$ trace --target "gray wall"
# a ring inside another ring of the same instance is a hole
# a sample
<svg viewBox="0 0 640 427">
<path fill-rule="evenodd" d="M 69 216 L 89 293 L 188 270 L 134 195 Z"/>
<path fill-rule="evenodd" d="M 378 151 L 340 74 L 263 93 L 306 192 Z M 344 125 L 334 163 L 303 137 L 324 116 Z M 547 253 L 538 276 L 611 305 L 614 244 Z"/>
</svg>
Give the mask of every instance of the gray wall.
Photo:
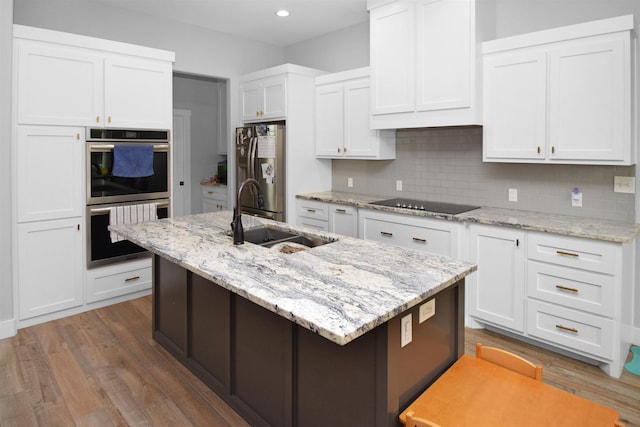
<svg viewBox="0 0 640 427">
<path fill-rule="evenodd" d="M 634 195 L 613 192 L 613 175 L 635 176 L 635 167 L 564 165 L 535 165 L 482 163 L 482 129 L 478 127 L 461 128 L 435 128 L 397 131 L 396 159 L 392 161 L 333 160 L 333 190 L 347 191 L 385 196 L 427 199 L 439 201 L 574 215 L 586 217 L 634 222 Z M 571 207 L 570 196 L 571 190 L 577 186 L 583 192 L 583 208 Z M 508 188 L 516 188 L 518 192 L 518 202 L 508 202 Z M 395 180 L 403 180 L 403 192 L 395 191 Z M 354 188 L 347 188 L 347 177 L 353 177 Z"/>
<path fill-rule="evenodd" d="M 217 120 L 221 108 L 226 109 L 226 105 L 221 105 L 218 101 L 218 91 L 227 89 L 225 83 L 208 79 L 195 78 L 181 75 L 173 78 L 174 108 L 191 110 L 191 140 L 190 161 L 191 173 L 190 178 L 191 200 L 191 213 L 202 213 L 202 193 L 199 183 L 201 179 L 216 174 L 218 161 L 222 159 L 218 154 L 218 130 L 219 124 Z"/>
<path fill-rule="evenodd" d="M 364 23 L 342 30 L 333 32 L 321 37 L 287 47 L 285 51 L 286 62 L 298 64 L 331 72 L 335 72 L 369 66 L 369 22 Z"/>
<path fill-rule="evenodd" d="M 12 265 L 11 245 L 12 241 L 11 203 L 7 203 L 12 199 L 11 187 L 11 61 L 13 0 L 0 0 L 0 153 L 0 200 L 4 201 L 0 206 L 0 323 L 13 318 Z M 0 336 L 4 335 L 0 331 Z"/>
</svg>

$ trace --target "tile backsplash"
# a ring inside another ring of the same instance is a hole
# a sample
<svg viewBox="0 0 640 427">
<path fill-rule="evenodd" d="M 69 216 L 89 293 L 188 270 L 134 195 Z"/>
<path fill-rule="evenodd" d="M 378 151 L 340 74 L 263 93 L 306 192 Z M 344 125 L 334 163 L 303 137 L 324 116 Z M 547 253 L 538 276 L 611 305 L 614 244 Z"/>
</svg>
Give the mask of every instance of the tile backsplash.
<svg viewBox="0 0 640 427">
<path fill-rule="evenodd" d="M 337 160 L 332 161 L 332 190 L 395 197 L 401 197 L 552 213 L 629 222 L 635 222 L 635 194 L 613 193 L 614 176 L 635 176 L 635 166 L 608 166 L 488 163 L 482 162 L 482 127 L 456 127 L 446 128 L 403 129 L 397 131 L 396 144 L 396 159 L 387 161 Z M 583 194 L 583 207 L 571 207 L 571 191 L 577 186 Z M 517 189 L 517 202 L 509 202 L 509 189 Z M 402 180 L 402 191 L 396 191 L 396 180 Z M 348 189 L 347 182 L 348 177 L 353 178 L 353 187 Z"/>
</svg>

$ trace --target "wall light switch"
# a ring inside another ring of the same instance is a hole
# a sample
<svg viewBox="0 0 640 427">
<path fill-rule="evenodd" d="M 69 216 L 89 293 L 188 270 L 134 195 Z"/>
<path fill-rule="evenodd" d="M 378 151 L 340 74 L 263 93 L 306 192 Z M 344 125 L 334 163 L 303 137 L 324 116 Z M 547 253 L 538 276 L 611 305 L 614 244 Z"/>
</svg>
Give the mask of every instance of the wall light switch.
<svg viewBox="0 0 640 427">
<path fill-rule="evenodd" d="M 518 198 L 518 190 L 513 188 L 510 188 L 508 191 L 508 198 L 510 202 L 517 202 Z"/>
<path fill-rule="evenodd" d="M 409 314 L 401 318 L 401 347 L 404 347 L 412 341 L 412 314 Z"/>
<path fill-rule="evenodd" d="M 352 188 L 353 186 L 353 179 L 352 177 L 348 177 L 347 181 L 348 188 Z"/>
<path fill-rule="evenodd" d="M 419 323 L 422 323 L 435 315 L 435 302 L 436 302 L 435 298 L 421 305 L 419 309 Z"/>
<path fill-rule="evenodd" d="M 621 193 L 631 193 L 631 194 L 635 193 L 635 177 L 619 176 L 614 176 L 614 192 Z"/>
<path fill-rule="evenodd" d="M 396 190 L 398 191 L 402 191 L 402 180 L 396 180 Z"/>
</svg>

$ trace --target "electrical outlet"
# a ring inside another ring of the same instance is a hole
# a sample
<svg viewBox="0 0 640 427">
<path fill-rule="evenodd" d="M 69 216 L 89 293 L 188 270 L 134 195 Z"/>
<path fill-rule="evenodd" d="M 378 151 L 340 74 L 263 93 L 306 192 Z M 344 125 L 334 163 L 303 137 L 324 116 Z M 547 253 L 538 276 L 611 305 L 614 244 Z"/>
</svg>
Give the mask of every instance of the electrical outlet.
<svg viewBox="0 0 640 427">
<path fill-rule="evenodd" d="M 513 188 L 510 188 L 508 191 L 508 200 L 511 202 L 517 202 L 518 200 L 518 190 Z"/>
<path fill-rule="evenodd" d="M 398 191 L 402 191 L 402 180 L 396 180 L 396 190 Z"/>
<path fill-rule="evenodd" d="M 419 323 L 422 323 L 435 315 L 435 298 L 421 305 L 419 309 Z"/>
<path fill-rule="evenodd" d="M 621 193 L 626 193 L 635 194 L 635 177 L 618 176 L 614 176 L 614 192 Z"/>
<path fill-rule="evenodd" d="M 404 347 L 412 341 L 412 315 L 411 313 L 401 318 L 401 347 Z"/>
<path fill-rule="evenodd" d="M 571 202 L 573 207 L 582 207 L 582 192 L 580 191 L 578 187 L 575 187 L 572 192 L 571 195 Z"/>
<path fill-rule="evenodd" d="M 347 181 L 348 188 L 352 188 L 353 186 L 353 179 L 352 177 L 348 177 Z"/>
</svg>

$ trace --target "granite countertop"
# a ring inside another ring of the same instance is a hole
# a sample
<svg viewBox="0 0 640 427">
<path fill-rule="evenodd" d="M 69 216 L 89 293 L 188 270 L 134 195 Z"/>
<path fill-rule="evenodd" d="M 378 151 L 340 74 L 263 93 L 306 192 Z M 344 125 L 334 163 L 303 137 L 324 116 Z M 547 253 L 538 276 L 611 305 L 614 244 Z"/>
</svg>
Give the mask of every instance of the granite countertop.
<svg viewBox="0 0 640 427">
<path fill-rule="evenodd" d="M 224 211 L 171 218 L 136 224 L 110 226 L 110 229 L 139 245 L 267 309 L 340 345 L 344 345 L 452 285 L 475 270 L 476 265 L 447 257 L 413 251 L 390 245 L 322 232 L 312 229 L 245 215 L 242 219 L 245 232 L 263 224 L 304 232 L 327 239 L 339 239 L 332 243 L 288 254 L 249 243 L 234 246 L 230 232 L 231 212 Z"/>
<path fill-rule="evenodd" d="M 391 198 L 387 196 L 376 196 L 343 192 L 326 191 L 301 194 L 297 194 L 297 198 L 309 200 L 315 200 L 330 203 L 349 205 L 357 207 L 409 215 L 430 217 L 462 222 L 470 222 L 490 225 L 505 226 L 527 230 L 600 240 L 618 243 L 630 243 L 640 234 L 640 224 L 627 223 L 556 214 L 550 214 L 501 208 L 483 207 L 465 213 L 454 215 L 412 210 L 368 204 L 371 202 Z"/>
</svg>

